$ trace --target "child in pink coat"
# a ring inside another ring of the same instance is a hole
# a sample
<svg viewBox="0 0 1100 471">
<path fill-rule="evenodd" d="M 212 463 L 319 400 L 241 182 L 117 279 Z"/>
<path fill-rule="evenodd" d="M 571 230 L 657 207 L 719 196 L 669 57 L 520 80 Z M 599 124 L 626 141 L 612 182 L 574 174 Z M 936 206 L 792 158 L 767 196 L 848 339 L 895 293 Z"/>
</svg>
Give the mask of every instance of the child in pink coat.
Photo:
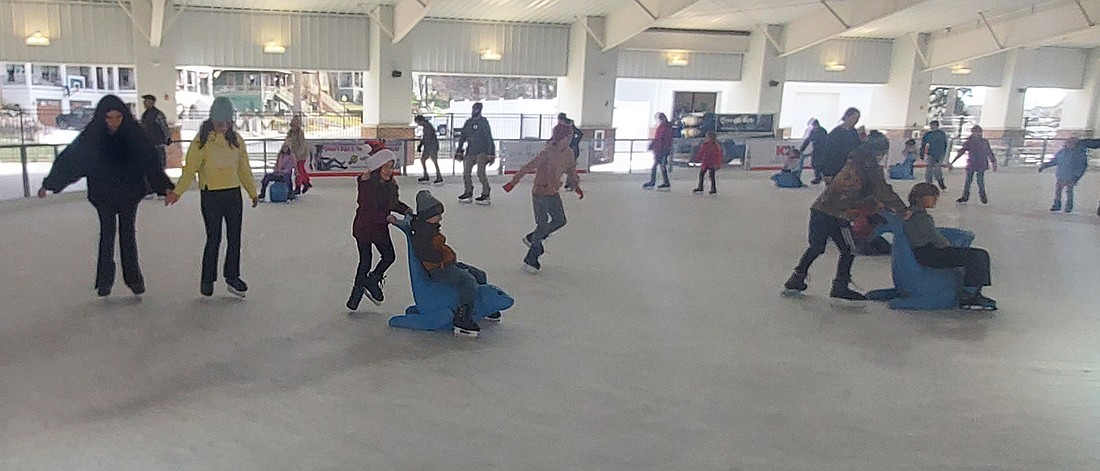
<svg viewBox="0 0 1100 471">
<path fill-rule="evenodd" d="M 716 194 L 716 170 L 722 166 L 723 162 L 723 151 L 720 144 L 716 140 L 716 135 L 714 131 L 708 131 L 706 134 L 706 140 L 700 147 L 697 153 L 696 157 L 701 163 L 698 186 L 692 192 L 696 194 L 701 194 L 704 190 L 704 176 L 709 173 L 711 188 L 709 194 Z"/>
</svg>

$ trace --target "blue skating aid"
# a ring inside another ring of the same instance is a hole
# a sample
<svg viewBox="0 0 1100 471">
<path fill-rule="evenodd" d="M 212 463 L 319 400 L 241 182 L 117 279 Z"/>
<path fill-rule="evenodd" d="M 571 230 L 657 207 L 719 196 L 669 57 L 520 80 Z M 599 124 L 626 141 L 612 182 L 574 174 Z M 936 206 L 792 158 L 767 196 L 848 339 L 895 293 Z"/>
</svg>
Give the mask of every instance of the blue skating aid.
<svg viewBox="0 0 1100 471">
<path fill-rule="evenodd" d="M 415 305 L 408 307 L 403 315 L 398 315 L 390 318 L 388 323 L 392 327 L 420 330 L 452 330 L 453 314 L 457 307 L 457 295 L 454 289 L 442 283 L 433 282 L 412 249 L 410 221 L 407 219 L 396 225 L 405 235 L 408 248 L 409 267 L 412 289 Z M 503 311 L 513 306 L 514 299 L 498 287 L 490 284 L 479 285 L 473 313 L 476 322 L 493 313 Z"/>
<path fill-rule="evenodd" d="M 277 181 L 272 183 L 269 189 L 269 201 L 273 203 L 284 203 L 288 201 L 289 193 L 289 189 L 286 183 Z"/>
<path fill-rule="evenodd" d="M 893 180 L 915 180 L 914 171 L 914 163 L 908 160 L 894 164 L 889 167 L 889 178 Z"/>
<path fill-rule="evenodd" d="M 799 176 L 800 172 L 779 172 L 772 175 L 771 179 L 774 181 L 776 186 L 782 188 L 801 188 L 805 186 L 802 182 Z"/>
<path fill-rule="evenodd" d="M 903 218 L 890 214 L 884 214 L 887 220 L 886 230 L 894 235 L 892 254 L 892 274 L 895 288 L 874 290 L 867 295 L 869 299 L 877 301 L 887 301 L 891 309 L 930 310 L 958 309 L 959 305 L 957 294 L 962 288 L 962 269 L 939 269 L 924 267 L 918 264 L 903 230 Z M 940 228 L 940 232 L 955 246 L 969 247 L 974 238 L 974 233 L 954 228 Z"/>
</svg>

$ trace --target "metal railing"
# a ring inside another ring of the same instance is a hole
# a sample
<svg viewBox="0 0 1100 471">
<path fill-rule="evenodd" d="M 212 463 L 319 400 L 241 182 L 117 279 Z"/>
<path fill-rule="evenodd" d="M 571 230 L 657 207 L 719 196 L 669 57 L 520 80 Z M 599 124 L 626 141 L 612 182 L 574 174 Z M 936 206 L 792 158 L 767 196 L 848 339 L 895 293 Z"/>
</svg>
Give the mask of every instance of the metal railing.
<svg viewBox="0 0 1100 471">
<path fill-rule="evenodd" d="M 52 163 L 67 144 L 24 143 L 20 144 L 0 144 L 0 199 L 30 197 L 41 179 L 47 174 Z M 590 159 L 593 143 L 589 140 L 582 140 L 579 167 L 592 173 L 647 173 L 652 165 L 652 154 L 648 151 L 649 139 L 622 139 L 614 141 L 614 146 L 599 159 Z M 1005 167 L 1033 167 L 1053 157 L 1063 146 L 1064 139 L 990 139 L 998 161 Z M 277 138 L 245 139 L 254 173 L 258 176 L 270 171 L 273 167 L 283 140 Z M 462 173 L 462 165 L 452 158 L 457 140 L 441 139 L 439 166 L 452 177 Z M 422 171 L 418 156 L 409 151 L 403 170 L 405 174 L 418 174 Z M 514 169 L 504 165 L 508 157 L 498 150 L 498 159 L 489 167 L 489 171 L 498 174 Z M 176 141 L 185 156 L 191 141 Z M 418 139 L 404 140 L 406 149 L 415 149 Z M 497 144 L 500 150 L 507 143 L 519 139 L 498 139 Z M 1089 163 L 1095 167 L 1100 166 L 1100 159 L 1094 159 Z M 957 150 L 960 141 L 952 140 L 952 149 Z M 959 161 L 956 166 L 964 166 L 966 161 Z M 429 163 L 429 169 L 434 174 L 434 167 Z M 898 153 L 892 150 L 892 158 Z M 953 158 L 954 152 L 948 158 Z"/>
</svg>

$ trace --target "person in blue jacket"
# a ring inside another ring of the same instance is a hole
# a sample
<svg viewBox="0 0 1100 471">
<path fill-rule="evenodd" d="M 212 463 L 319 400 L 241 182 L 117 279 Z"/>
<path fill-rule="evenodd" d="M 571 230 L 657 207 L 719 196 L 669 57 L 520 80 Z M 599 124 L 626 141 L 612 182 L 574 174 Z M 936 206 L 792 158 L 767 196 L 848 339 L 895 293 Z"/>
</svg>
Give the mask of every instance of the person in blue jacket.
<svg viewBox="0 0 1100 471">
<path fill-rule="evenodd" d="M 1063 148 L 1059 150 L 1053 159 L 1040 165 L 1039 172 L 1051 167 L 1056 167 L 1056 187 L 1055 198 L 1050 211 L 1058 211 L 1063 210 L 1062 198 L 1063 190 L 1067 193 L 1064 212 L 1068 214 L 1073 211 L 1074 203 L 1074 187 L 1084 174 L 1088 165 L 1087 152 L 1085 147 L 1081 145 L 1078 138 L 1072 137 L 1067 139 Z"/>
</svg>

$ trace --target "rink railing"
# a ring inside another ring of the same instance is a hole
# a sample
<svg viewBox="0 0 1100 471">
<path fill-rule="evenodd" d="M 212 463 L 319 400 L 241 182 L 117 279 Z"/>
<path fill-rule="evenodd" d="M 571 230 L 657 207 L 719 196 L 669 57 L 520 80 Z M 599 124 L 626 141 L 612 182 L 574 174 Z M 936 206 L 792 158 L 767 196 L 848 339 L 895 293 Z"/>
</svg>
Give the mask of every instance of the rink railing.
<svg viewBox="0 0 1100 471">
<path fill-rule="evenodd" d="M 15 197 L 19 193 L 24 197 L 30 197 L 48 168 L 44 165 L 53 161 L 67 144 L 0 144 L 0 180 L 21 175 L 21 192 L 7 192 L 8 197 Z M 1064 139 L 1015 139 L 990 139 L 997 160 L 1005 166 L 1033 167 L 1050 158 L 1062 147 Z M 648 172 L 652 165 L 652 154 L 648 151 L 649 139 L 617 139 L 614 143 L 612 158 L 588 165 L 581 161 L 580 167 L 588 172 L 633 174 Z M 273 168 L 278 151 L 281 147 L 283 139 L 245 139 L 254 172 L 261 175 Z M 463 169 L 461 163 L 453 159 L 455 141 L 451 139 L 440 139 L 439 165 L 443 172 L 451 176 L 459 175 Z M 414 152 L 410 152 L 402 173 L 416 175 L 422 172 L 421 166 Z M 504 159 L 498 159 L 489 168 L 490 173 L 501 174 L 506 170 L 502 163 Z M 593 142 L 585 139 L 581 143 L 583 160 L 591 149 Z M 415 149 L 418 139 L 404 140 L 407 149 Z M 178 141 L 185 155 L 191 141 Z M 502 144 L 520 139 L 497 139 L 498 151 Z M 961 142 L 951 140 L 952 156 Z M 740 166 L 748 166 L 743 159 Z M 16 181 L 5 181 L 9 186 Z M 682 157 L 677 163 L 684 164 Z"/>
</svg>

